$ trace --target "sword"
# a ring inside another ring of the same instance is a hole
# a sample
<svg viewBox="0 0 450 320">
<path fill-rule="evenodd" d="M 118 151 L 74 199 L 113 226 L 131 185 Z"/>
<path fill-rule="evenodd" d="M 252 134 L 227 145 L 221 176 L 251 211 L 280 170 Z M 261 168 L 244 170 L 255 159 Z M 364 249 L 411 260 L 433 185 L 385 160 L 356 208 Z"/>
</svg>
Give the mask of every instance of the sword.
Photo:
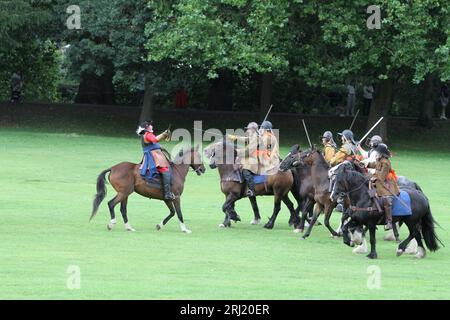
<svg viewBox="0 0 450 320">
<path fill-rule="evenodd" d="M 375 128 L 384 118 L 385 117 L 381 117 L 369 130 L 363 137 L 364 138 L 361 138 L 357 144 L 358 145 L 362 142 L 360 141 L 364 141 L 367 137 Z"/>
<path fill-rule="evenodd" d="M 308 140 L 311 150 L 312 148 L 312 144 L 309 137 L 308 131 L 306 127 L 306 125 L 304 119 L 302 119 L 303 126 Z"/>
<path fill-rule="evenodd" d="M 351 130 L 353 126 L 360 111 L 358 108 L 356 115 L 355 113 L 355 115 L 351 124 L 349 128 L 349 130 Z"/>
<path fill-rule="evenodd" d="M 219 136 L 223 138 L 225 136 L 220 134 L 215 133 L 205 130 L 197 128 L 193 128 L 193 130 L 201 131 L 212 135 Z"/>
</svg>

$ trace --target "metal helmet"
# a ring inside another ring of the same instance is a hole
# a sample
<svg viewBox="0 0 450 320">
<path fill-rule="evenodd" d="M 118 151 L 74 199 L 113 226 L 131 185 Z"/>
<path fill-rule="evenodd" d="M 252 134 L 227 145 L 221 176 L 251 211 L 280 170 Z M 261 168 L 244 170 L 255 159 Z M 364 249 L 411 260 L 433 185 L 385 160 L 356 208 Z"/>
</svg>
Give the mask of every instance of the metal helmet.
<svg viewBox="0 0 450 320">
<path fill-rule="evenodd" d="M 331 131 L 325 131 L 321 137 L 321 138 L 325 138 L 328 142 L 329 141 L 333 139 L 333 135 Z"/>
<path fill-rule="evenodd" d="M 258 130 L 258 124 L 255 122 L 250 122 L 245 128 L 245 129 L 249 129 Z"/>
<path fill-rule="evenodd" d="M 378 144 L 374 150 L 381 154 L 383 156 L 387 158 L 391 157 L 391 153 L 386 144 L 381 143 L 379 144 Z"/>
<path fill-rule="evenodd" d="M 355 139 L 354 141 L 354 136 L 352 131 L 348 129 L 347 129 L 342 132 L 337 134 L 344 137 L 345 137 L 346 140 L 351 142 L 355 144 L 356 144 Z"/>
<path fill-rule="evenodd" d="M 272 130 L 272 124 L 271 122 L 266 120 L 267 121 L 263 121 L 260 127 L 261 129 L 268 130 Z"/>
<path fill-rule="evenodd" d="M 374 135 L 373 138 L 372 136 L 369 142 L 373 148 L 377 147 L 379 144 L 383 143 L 383 142 L 382 138 L 378 135 Z"/>
</svg>

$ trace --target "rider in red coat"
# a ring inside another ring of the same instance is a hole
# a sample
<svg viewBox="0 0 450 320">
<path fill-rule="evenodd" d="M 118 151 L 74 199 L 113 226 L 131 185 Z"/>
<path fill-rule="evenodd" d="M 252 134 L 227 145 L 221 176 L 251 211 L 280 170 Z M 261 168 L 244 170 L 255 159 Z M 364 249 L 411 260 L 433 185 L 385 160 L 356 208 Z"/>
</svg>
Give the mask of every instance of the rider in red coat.
<svg viewBox="0 0 450 320">
<path fill-rule="evenodd" d="M 170 174 L 169 170 L 170 164 L 165 155 L 162 153 L 159 141 L 168 138 L 171 133 L 167 130 L 157 136 L 153 132 L 153 126 L 147 121 L 141 124 L 137 130 L 138 135 L 141 137 L 141 142 L 144 153 L 141 169 L 141 176 L 153 178 L 158 172 L 161 176 L 162 184 L 164 195 L 164 199 L 169 200 L 173 200 L 174 196 L 170 189 Z"/>
</svg>

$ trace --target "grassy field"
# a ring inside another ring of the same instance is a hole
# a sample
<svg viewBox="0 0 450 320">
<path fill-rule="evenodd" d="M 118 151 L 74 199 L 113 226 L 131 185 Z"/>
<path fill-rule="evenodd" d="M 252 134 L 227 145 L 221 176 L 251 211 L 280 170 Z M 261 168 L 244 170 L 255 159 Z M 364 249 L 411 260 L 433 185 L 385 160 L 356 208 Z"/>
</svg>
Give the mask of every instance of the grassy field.
<svg viewBox="0 0 450 320">
<path fill-rule="evenodd" d="M 102 170 L 120 161 L 139 161 L 142 154 L 137 138 L 108 137 L 80 134 L 47 133 L 39 130 L 30 131 L 18 128 L 0 129 L 0 209 L 2 220 L 0 227 L 0 299 L 7 299 L 241 299 L 450 299 L 450 253 L 446 247 L 420 261 L 410 256 L 395 257 L 395 243 L 381 241 L 383 232 L 378 232 L 378 260 L 373 261 L 354 253 L 339 240 L 333 240 L 323 226 L 316 227 L 308 240 L 302 241 L 287 225 L 288 211 L 283 207 L 274 230 L 248 224 L 253 216 L 247 199 L 238 203 L 237 210 L 243 221 L 228 229 L 219 229 L 218 225 L 223 219 L 221 208 L 223 197 L 220 191 L 217 171 L 209 170 L 201 177 L 189 172 L 182 202 L 186 224 L 194 232 L 189 235 L 180 232 L 176 217 L 161 231 L 156 231 L 155 226 L 168 213 L 164 203 L 134 195 L 129 199 L 129 218 L 136 232 L 125 232 L 119 213 L 119 222 L 113 231 L 106 231 L 109 215 L 105 200 L 95 220 L 88 223 L 97 174 Z M 442 227 L 438 233 L 444 243 L 450 245 L 450 194 L 448 187 L 450 179 L 450 150 L 426 152 L 405 146 L 397 150 L 393 162 L 398 173 L 416 180 L 430 198 L 433 215 Z M 381 269 L 381 289 L 367 288 L 368 269 L 373 264 Z M 67 282 L 71 265 L 81 271 L 80 289 L 68 289 Z M 264 223 L 272 211 L 272 197 L 259 198 Z M 337 228 L 340 215 L 335 213 L 331 224 Z M 113 189 L 108 185 L 108 199 L 114 195 Z M 286 155 L 288 145 L 281 152 Z M 405 238 L 405 229 L 400 234 Z"/>
</svg>

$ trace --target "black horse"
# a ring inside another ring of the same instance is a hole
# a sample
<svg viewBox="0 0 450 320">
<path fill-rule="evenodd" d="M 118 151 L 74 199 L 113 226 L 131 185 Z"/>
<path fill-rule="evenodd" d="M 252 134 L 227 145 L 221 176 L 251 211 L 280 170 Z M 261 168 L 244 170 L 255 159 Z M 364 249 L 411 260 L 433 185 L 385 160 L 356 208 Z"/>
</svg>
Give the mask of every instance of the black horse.
<svg viewBox="0 0 450 320">
<path fill-rule="evenodd" d="M 370 234 L 370 240 L 371 250 L 367 257 L 373 259 L 377 258 L 376 245 L 376 226 L 385 223 L 384 213 L 377 210 L 373 200 L 369 193 L 368 178 L 359 172 L 345 169 L 336 174 L 332 195 L 335 201 L 338 196 L 349 198 L 351 206 L 345 211 L 345 217 L 351 218 L 342 227 L 344 243 L 351 246 L 349 233 L 354 231 L 357 227 L 367 226 Z M 418 190 L 410 188 L 404 188 L 411 198 L 411 203 L 412 215 L 408 216 L 393 217 L 393 222 L 402 222 L 406 224 L 409 230 L 409 234 L 407 238 L 399 244 L 397 251 L 397 256 L 403 254 L 409 242 L 414 238 L 418 244 L 418 249 L 417 258 L 423 258 L 425 255 L 425 251 L 422 241 L 422 236 L 429 251 L 435 251 L 439 249 L 438 242 L 440 242 L 435 232 L 435 222 L 432 216 L 428 200 L 424 194 Z"/>
</svg>

